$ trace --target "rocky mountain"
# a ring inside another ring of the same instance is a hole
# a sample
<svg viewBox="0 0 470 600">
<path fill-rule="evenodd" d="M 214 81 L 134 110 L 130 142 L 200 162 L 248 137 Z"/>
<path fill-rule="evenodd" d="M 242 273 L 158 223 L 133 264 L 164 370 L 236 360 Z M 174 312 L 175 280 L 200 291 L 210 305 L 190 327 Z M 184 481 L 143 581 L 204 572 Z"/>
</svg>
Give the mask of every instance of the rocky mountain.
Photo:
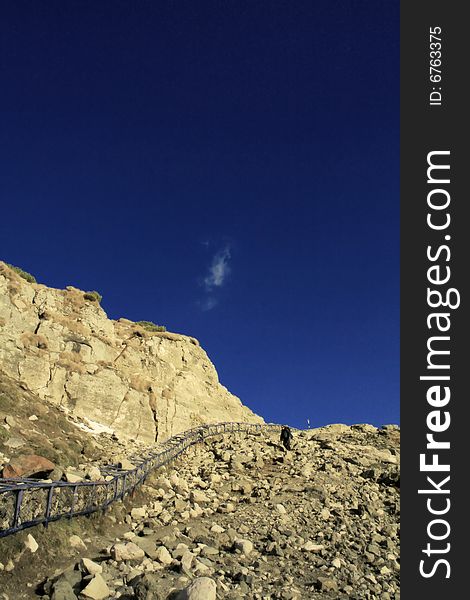
<svg viewBox="0 0 470 600">
<path fill-rule="evenodd" d="M 278 430 L 222 434 L 202 439 L 168 466 L 157 468 L 135 492 L 88 517 L 66 518 L 0 538 L 0 600 L 102 600 L 118 598 L 125 600 L 300 600 L 309 599 L 395 600 L 399 599 L 399 487 L 400 435 L 398 426 L 336 425 L 296 432 L 289 451 L 280 442 Z M 128 459 L 159 447 L 170 436 L 202 423 L 227 421 L 264 422 L 221 385 L 214 367 L 195 338 L 167 332 L 147 322 L 134 323 L 126 319 L 110 320 L 100 306 L 99 295 L 69 287 L 64 290 L 51 289 L 0 262 L 0 473 L 5 477 L 28 476 L 72 484 L 101 482 L 103 465 L 120 464 L 125 470 L 134 468 Z M 0 530 L 9 528 L 16 498 L 8 491 L 0 495 Z M 45 512 L 46 503 L 35 487 L 21 510 Z M 73 492 L 74 502 L 79 502 L 80 494 Z"/>
<path fill-rule="evenodd" d="M 26 279 L 4 263 L 0 261 L 0 367 L 8 376 L 37 397 L 61 407 L 87 422 L 91 430 L 106 427 L 122 438 L 133 438 L 146 443 L 164 440 L 174 434 L 202 423 L 228 421 L 263 422 L 262 418 L 256 415 L 219 382 L 216 370 L 197 340 L 188 336 L 162 331 L 147 322 L 135 323 L 126 319 L 110 320 L 100 305 L 98 294 L 85 292 L 70 286 L 63 290 L 53 289 Z"/>
<path fill-rule="evenodd" d="M 257 434 L 228 434 L 210 438 L 192 448 L 171 465 L 157 470 L 134 497 L 116 505 L 103 517 L 68 520 L 51 523 L 48 529 L 36 527 L 0 541 L 0 588 L 4 600 L 40 599 L 45 600 L 76 600 L 118 598 L 125 600 L 292 600 L 337 599 L 397 600 L 399 596 L 399 430 L 395 425 L 378 429 L 369 425 L 334 425 L 322 428 L 295 432 L 291 451 L 283 449 L 277 433 L 264 430 Z M 95 440 L 105 445 L 102 433 Z"/>
</svg>

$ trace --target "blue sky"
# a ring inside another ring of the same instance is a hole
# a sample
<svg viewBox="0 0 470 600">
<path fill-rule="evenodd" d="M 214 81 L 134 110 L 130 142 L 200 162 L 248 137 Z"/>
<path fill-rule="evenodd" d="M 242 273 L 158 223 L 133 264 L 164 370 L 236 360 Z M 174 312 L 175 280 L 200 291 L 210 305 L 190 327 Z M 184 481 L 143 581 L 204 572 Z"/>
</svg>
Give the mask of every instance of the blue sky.
<svg viewBox="0 0 470 600">
<path fill-rule="evenodd" d="M 33 273 L 40 281 L 56 288 L 71 285 L 100 292 L 108 316 L 150 320 L 199 339 L 219 371 L 221 382 L 267 420 L 304 427 L 336 422 L 399 422 L 399 2 L 303 1 L 250 2 L 246 1 L 59 1 L 1 3 L 2 72 L 0 174 L 0 257 Z"/>
</svg>

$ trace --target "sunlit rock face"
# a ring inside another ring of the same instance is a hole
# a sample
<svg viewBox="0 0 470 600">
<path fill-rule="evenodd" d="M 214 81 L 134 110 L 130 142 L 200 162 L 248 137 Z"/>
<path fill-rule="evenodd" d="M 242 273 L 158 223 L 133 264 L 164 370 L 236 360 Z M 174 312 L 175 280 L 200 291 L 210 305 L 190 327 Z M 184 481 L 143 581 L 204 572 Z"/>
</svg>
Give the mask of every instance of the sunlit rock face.
<svg viewBox="0 0 470 600">
<path fill-rule="evenodd" d="M 256 415 L 220 384 L 216 370 L 197 340 L 187 336 L 165 332 L 151 332 L 126 319 L 110 320 L 97 301 L 87 298 L 85 292 L 72 287 L 60 290 L 28 282 L 0 261 L 0 367 L 10 376 L 41 398 L 62 406 L 77 416 L 111 427 L 118 436 L 151 442 L 163 440 L 172 435 L 201 423 L 227 421 L 263 422 L 262 418 Z"/>
</svg>

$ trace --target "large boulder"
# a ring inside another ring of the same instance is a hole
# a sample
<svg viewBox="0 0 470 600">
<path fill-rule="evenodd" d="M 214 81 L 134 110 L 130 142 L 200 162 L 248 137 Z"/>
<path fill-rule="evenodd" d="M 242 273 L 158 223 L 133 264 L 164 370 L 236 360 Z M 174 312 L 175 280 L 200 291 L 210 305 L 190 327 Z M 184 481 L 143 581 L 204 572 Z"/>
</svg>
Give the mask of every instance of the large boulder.
<svg viewBox="0 0 470 600">
<path fill-rule="evenodd" d="M 177 600 L 216 600 L 216 595 L 217 587 L 215 581 L 208 577 L 198 577 L 186 588 L 177 596 Z"/>
<path fill-rule="evenodd" d="M 33 454 L 28 455 L 21 455 L 13 459 L 3 468 L 2 475 L 3 478 L 16 478 L 29 477 L 44 478 L 54 470 L 55 466 L 52 462 L 44 457 Z"/>
</svg>

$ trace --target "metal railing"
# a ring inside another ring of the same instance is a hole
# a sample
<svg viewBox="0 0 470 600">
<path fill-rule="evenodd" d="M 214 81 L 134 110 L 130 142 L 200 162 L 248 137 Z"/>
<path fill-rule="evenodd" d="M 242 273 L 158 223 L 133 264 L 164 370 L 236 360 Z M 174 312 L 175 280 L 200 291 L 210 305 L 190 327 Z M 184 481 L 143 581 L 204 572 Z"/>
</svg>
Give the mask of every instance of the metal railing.
<svg viewBox="0 0 470 600">
<path fill-rule="evenodd" d="M 44 481 L 27 478 L 0 479 L 0 538 L 42 523 L 46 526 L 50 522 L 65 517 L 70 518 L 82 515 L 87 515 L 99 510 L 104 510 L 112 503 L 133 492 L 137 486 L 144 482 L 150 472 L 163 466 L 174 460 L 191 446 L 211 436 L 239 432 L 253 433 L 262 431 L 280 429 L 283 425 L 228 422 L 202 425 L 173 436 L 156 449 L 151 449 L 143 455 L 129 457 L 130 462 L 136 466 L 129 470 L 122 469 L 117 464 L 100 466 L 103 480 L 72 483 L 63 481 Z"/>
</svg>

